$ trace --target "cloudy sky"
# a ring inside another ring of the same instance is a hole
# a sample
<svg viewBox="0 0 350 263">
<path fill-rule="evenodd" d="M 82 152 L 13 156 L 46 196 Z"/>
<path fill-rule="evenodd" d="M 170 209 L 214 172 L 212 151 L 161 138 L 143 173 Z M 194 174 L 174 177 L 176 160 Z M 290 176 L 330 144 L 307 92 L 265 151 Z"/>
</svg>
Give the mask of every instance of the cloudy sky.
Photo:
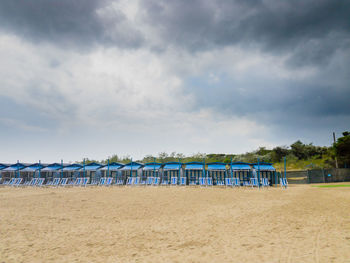
<svg viewBox="0 0 350 263">
<path fill-rule="evenodd" d="M 263 146 L 289 145 L 298 139 L 320 145 L 330 145 L 332 132 L 339 133 L 350 128 L 350 2 L 329 0 L 266 1 L 226 0 L 126 1 L 92 0 L 5 0 L 0 2 L 0 131 L 1 141 L 0 162 L 30 161 L 76 161 L 84 157 L 103 159 L 115 153 L 139 158 L 146 154 L 156 154 L 160 152 L 205 153 L 242 153 Z"/>
</svg>

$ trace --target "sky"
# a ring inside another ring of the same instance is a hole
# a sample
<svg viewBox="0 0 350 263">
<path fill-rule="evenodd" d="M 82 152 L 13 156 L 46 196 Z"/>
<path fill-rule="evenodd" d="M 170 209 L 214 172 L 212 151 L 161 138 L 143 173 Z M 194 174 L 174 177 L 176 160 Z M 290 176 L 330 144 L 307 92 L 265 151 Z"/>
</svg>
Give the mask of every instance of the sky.
<svg viewBox="0 0 350 263">
<path fill-rule="evenodd" d="M 281 145 L 289 145 L 297 140 L 318 145 L 331 145 L 333 131 L 339 136 L 350 127 L 350 2 L 329 0 L 299 0 L 293 1 L 259 0 L 179 0 L 175 1 L 157 0 L 138 1 L 82 0 L 6 0 L 0 2 L 0 135 L 1 139 L 0 162 L 32 162 L 40 160 L 44 162 L 75 161 L 85 158 L 101 160 L 115 154 L 122 156 L 129 155 L 137 160 L 148 154 L 156 155 L 161 152 L 177 152 L 189 155 L 195 153 L 242 153 L 262 147 L 270 148 Z"/>
</svg>

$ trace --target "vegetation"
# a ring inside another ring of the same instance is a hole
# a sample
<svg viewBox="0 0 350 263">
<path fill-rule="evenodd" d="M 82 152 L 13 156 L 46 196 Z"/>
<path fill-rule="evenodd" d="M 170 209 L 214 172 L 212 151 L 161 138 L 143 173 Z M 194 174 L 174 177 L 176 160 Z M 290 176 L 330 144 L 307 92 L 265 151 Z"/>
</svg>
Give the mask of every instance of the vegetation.
<svg viewBox="0 0 350 263">
<path fill-rule="evenodd" d="M 162 163 L 173 161 L 190 162 L 194 161 L 217 162 L 231 163 L 231 161 L 236 162 L 240 161 L 242 162 L 255 163 L 258 159 L 262 162 L 271 162 L 277 170 L 282 170 L 284 165 L 283 158 L 286 157 L 288 170 L 296 170 L 318 168 L 330 168 L 335 167 L 335 157 L 338 158 L 339 167 L 349 167 L 350 161 L 350 132 L 344 132 L 342 137 L 340 137 L 334 145 L 329 147 L 325 146 L 316 146 L 311 143 L 307 144 L 304 143 L 299 140 L 288 146 L 279 146 L 272 149 L 266 149 L 265 147 L 261 147 L 254 151 L 241 154 L 210 154 L 198 153 L 188 156 L 183 155 L 185 154 L 173 152 L 170 154 L 163 152 L 159 153 L 157 156 L 149 155 L 140 160 L 133 160 L 145 163 L 156 161 Z M 109 158 L 110 162 L 116 162 L 127 163 L 131 161 L 131 157 L 127 156 L 119 157 L 118 155 L 114 155 Z M 85 163 L 98 162 L 95 160 L 85 159 Z M 107 163 L 107 160 L 103 160 L 102 163 Z"/>
</svg>

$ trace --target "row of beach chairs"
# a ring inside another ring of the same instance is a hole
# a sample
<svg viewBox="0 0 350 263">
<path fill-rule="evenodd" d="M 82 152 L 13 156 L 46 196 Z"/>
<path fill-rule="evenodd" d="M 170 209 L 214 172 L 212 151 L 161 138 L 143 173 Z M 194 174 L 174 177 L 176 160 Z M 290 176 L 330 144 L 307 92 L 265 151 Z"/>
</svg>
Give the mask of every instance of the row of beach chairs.
<svg viewBox="0 0 350 263">
<path fill-rule="evenodd" d="M 20 186 L 51 186 L 55 187 L 62 186 L 109 186 L 113 184 L 116 185 L 123 185 L 125 184 L 130 186 L 133 185 L 161 185 L 165 186 L 170 185 L 174 186 L 179 185 L 185 186 L 187 181 L 185 177 L 172 177 L 170 181 L 166 180 L 161 180 L 160 177 L 149 177 L 142 181 L 140 177 L 128 177 L 125 183 L 123 179 L 116 179 L 114 183 L 112 177 L 103 177 L 99 179 L 94 179 L 89 183 L 90 178 L 86 177 L 81 177 L 73 180 L 69 180 L 69 178 L 55 178 L 51 181 L 49 181 L 44 185 L 45 178 L 33 178 L 29 181 L 23 182 L 23 178 L 13 178 L 9 180 L 2 183 L 2 185 L 9 186 L 19 187 Z M 247 187 L 269 187 L 270 185 L 268 178 L 261 178 L 259 185 L 257 178 L 250 178 L 250 181 L 246 180 L 242 181 L 238 178 L 225 178 L 225 180 L 215 180 L 215 186 L 238 187 L 242 186 Z M 199 186 L 214 186 L 212 178 L 201 177 L 199 180 Z M 287 188 L 288 183 L 286 178 L 280 178 L 280 183 L 281 187 Z M 195 180 L 190 180 L 188 185 L 192 186 L 197 185 Z"/>
</svg>

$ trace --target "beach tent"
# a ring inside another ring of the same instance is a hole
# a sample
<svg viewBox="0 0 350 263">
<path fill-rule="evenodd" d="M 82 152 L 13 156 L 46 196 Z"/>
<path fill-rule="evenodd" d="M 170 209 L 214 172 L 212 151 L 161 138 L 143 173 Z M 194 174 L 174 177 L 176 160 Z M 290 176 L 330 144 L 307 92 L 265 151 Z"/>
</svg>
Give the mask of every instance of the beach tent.
<svg viewBox="0 0 350 263">
<path fill-rule="evenodd" d="M 252 169 L 250 164 L 245 162 L 232 162 L 230 165 L 230 172 L 231 172 L 233 177 L 235 178 L 239 178 L 241 182 L 247 181 L 245 182 L 250 182 L 250 178 L 252 177 Z"/>
<path fill-rule="evenodd" d="M 20 178 L 20 171 L 29 165 L 30 164 L 25 164 L 18 162 L 16 163 L 11 165 L 3 169 L 2 170 L 2 171 L 9 172 L 9 178 L 15 177 Z"/>
<path fill-rule="evenodd" d="M 125 165 L 117 162 L 112 162 L 108 164 L 99 169 L 102 171 L 104 171 L 107 177 L 114 177 L 115 180 L 115 182 L 120 182 L 120 184 L 125 184 L 125 182 L 126 178 L 124 178 L 121 170 L 120 169 Z M 113 175 L 114 173 L 114 176 Z"/>
<path fill-rule="evenodd" d="M 229 176 L 227 172 L 226 165 L 225 163 L 219 162 L 212 162 L 207 164 L 207 177 L 212 179 L 214 185 L 224 185 L 225 183 L 225 178 L 227 178 Z"/>
<path fill-rule="evenodd" d="M 258 163 L 254 163 L 252 164 L 254 172 L 255 173 L 259 173 L 259 177 L 262 178 L 267 178 L 269 181 L 270 185 L 277 183 L 279 182 L 275 182 L 276 174 L 276 170 L 272 165 L 272 163 L 264 162 L 260 162 Z"/>
<path fill-rule="evenodd" d="M 160 177 L 161 169 L 162 164 L 161 163 L 153 162 L 149 162 L 151 163 L 146 163 L 142 169 L 142 173 L 141 180 L 142 183 L 146 183 L 148 178 L 153 178 L 157 177 L 158 178 Z"/>
<path fill-rule="evenodd" d="M 182 163 L 180 162 L 168 162 L 164 164 L 162 168 L 161 179 L 161 184 L 165 185 L 170 184 L 171 184 L 171 178 L 177 178 L 177 180 L 175 181 L 179 182 L 179 179 L 182 175 Z"/>
<path fill-rule="evenodd" d="M 89 177 L 91 182 L 94 180 L 100 180 L 100 179 L 102 175 L 100 169 L 104 167 L 104 165 L 94 162 L 90 162 L 92 163 L 85 164 L 78 170 L 83 173 L 83 177 Z"/>
<path fill-rule="evenodd" d="M 63 168 L 62 170 L 64 174 L 63 173 L 63 177 L 69 178 L 74 180 L 79 177 L 82 177 L 81 172 L 79 171 L 83 166 L 81 164 L 73 163 L 75 164 L 70 164 L 64 167 Z"/>
<path fill-rule="evenodd" d="M 122 173 L 123 178 L 127 178 L 126 179 L 130 177 L 133 178 L 141 177 L 142 173 L 142 169 L 144 165 L 141 163 L 135 162 L 131 162 L 127 164 L 126 164 L 121 168 L 119 169 L 123 172 Z"/>
<path fill-rule="evenodd" d="M 3 179 L 2 176 L 2 170 L 8 167 L 9 167 L 9 165 L 1 163 L 0 164 L 0 182 L 1 184 L 3 180 L 1 179 Z"/>
<path fill-rule="evenodd" d="M 199 178 L 201 177 L 205 177 L 205 167 L 203 162 L 189 162 L 185 164 L 185 176 L 187 179 L 189 185 L 195 185 L 199 184 Z"/>
<path fill-rule="evenodd" d="M 53 163 L 49 164 L 40 171 L 47 173 L 47 179 L 51 181 L 55 178 L 61 178 L 63 177 L 63 173 L 62 169 L 69 164 L 63 164 L 63 162 L 61 163 Z"/>
<path fill-rule="evenodd" d="M 47 164 L 35 163 L 30 165 L 29 165 L 22 169 L 21 170 L 20 172 L 22 176 L 21 177 L 26 181 L 30 181 L 32 177 L 33 178 L 42 178 L 42 177 L 46 178 L 46 174 L 42 174 L 41 171 L 41 170 L 47 166 Z"/>
</svg>

